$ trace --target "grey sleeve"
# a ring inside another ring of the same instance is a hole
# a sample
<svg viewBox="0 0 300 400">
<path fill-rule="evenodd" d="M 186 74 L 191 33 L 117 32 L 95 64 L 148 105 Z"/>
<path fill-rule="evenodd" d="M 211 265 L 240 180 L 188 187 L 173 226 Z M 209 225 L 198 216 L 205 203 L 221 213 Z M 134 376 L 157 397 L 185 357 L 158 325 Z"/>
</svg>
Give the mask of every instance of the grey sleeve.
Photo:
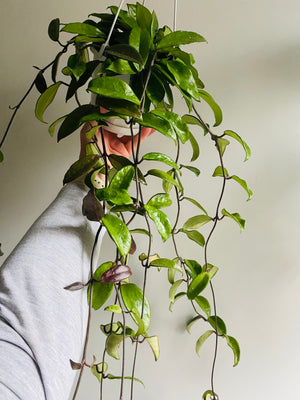
<svg viewBox="0 0 300 400">
<path fill-rule="evenodd" d="M 86 195 L 85 186 L 79 182 L 66 185 L 54 201 L 33 225 L 0 269 L 0 399 L 11 400 L 67 400 L 76 374 L 70 367 L 69 359 L 80 362 L 88 312 L 86 290 L 73 291 L 63 290 L 65 286 L 77 281 L 86 282 L 88 278 L 91 253 L 95 234 L 99 226 L 98 222 L 91 222 L 82 216 L 81 211 L 82 198 Z M 99 235 L 98 252 L 104 232 Z"/>
</svg>

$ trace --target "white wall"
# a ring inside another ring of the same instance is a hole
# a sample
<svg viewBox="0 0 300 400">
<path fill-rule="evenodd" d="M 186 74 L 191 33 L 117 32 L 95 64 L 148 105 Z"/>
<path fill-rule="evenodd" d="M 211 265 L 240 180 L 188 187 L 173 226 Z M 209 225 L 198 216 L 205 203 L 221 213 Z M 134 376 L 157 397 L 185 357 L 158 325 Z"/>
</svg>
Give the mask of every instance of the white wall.
<svg viewBox="0 0 300 400">
<path fill-rule="evenodd" d="M 223 400 L 238 400 L 295 398 L 299 392 L 299 366 L 300 352 L 298 339 L 300 326 L 299 307 L 299 216 L 298 209 L 300 188 L 299 173 L 300 47 L 299 2 L 294 0 L 279 1 L 261 0 L 229 0 L 225 1 L 188 0 L 179 2 L 177 29 L 198 31 L 208 39 L 208 44 L 202 44 L 194 48 L 199 56 L 198 67 L 207 89 L 221 105 L 224 113 L 223 129 L 232 129 L 240 133 L 252 148 L 253 156 L 247 164 L 242 163 L 243 153 L 237 145 L 233 145 L 224 158 L 229 171 L 246 178 L 254 193 L 253 201 L 246 203 L 244 193 L 232 183 L 224 200 L 224 206 L 240 213 L 247 221 L 247 230 L 240 236 L 237 226 L 228 222 L 221 224 L 213 240 L 210 252 L 212 261 L 220 267 L 219 276 L 215 278 L 219 314 L 225 319 L 231 334 L 239 339 L 242 350 L 241 364 L 236 368 L 232 368 L 232 355 L 225 345 L 220 346 L 216 375 L 216 390 Z M 64 172 L 70 163 L 76 160 L 79 150 L 76 134 L 57 145 L 47 132 L 47 127 L 35 120 L 33 113 L 35 94 L 31 96 L 19 113 L 4 148 L 5 162 L 0 166 L 1 182 L 0 239 L 3 251 L 8 254 L 34 220 L 59 190 Z M 102 12 L 110 2 L 92 0 L 82 3 L 68 0 L 38 1 L 9 0 L 1 3 L 0 44 L 1 62 L 0 66 L 1 132 L 9 119 L 8 105 L 15 105 L 29 85 L 34 74 L 31 65 L 44 66 L 55 54 L 56 46 L 47 40 L 47 25 L 52 18 L 59 17 L 64 21 L 82 20 L 91 11 Z M 160 335 L 161 359 L 155 366 L 148 349 L 142 350 L 139 361 L 140 371 L 138 375 L 147 385 L 146 390 L 136 387 L 136 398 L 151 399 L 177 399 L 198 397 L 207 388 L 213 348 L 207 343 L 199 359 L 194 352 L 194 342 L 202 332 L 200 325 L 195 328 L 191 338 L 183 329 L 185 308 L 179 305 L 171 315 L 168 310 L 166 278 L 155 288 L 152 276 L 148 296 L 152 302 L 153 323 L 151 333 Z M 198 189 L 192 179 L 187 186 L 190 192 L 199 193 L 200 199 L 213 212 L 213 194 L 217 191 L 216 181 L 207 186 L 210 170 L 203 172 Z M 156 9 L 161 24 L 172 24 L 172 1 L 149 0 L 145 4 Z M 97 399 L 97 380 L 92 376 L 86 376 L 80 400 Z M 205 140 L 199 165 L 201 170 L 214 167 L 217 161 Z M 91 354 L 101 355 L 101 337 L 98 333 L 98 316 L 95 317 Z M 49 122 L 61 113 L 59 104 L 48 112 Z M 149 148 L 160 143 L 159 138 L 151 138 Z M 83 394 L 83 389 L 90 390 L 89 396 Z M 189 250 L 196 255 L 194 247 Z"/>
</svg>

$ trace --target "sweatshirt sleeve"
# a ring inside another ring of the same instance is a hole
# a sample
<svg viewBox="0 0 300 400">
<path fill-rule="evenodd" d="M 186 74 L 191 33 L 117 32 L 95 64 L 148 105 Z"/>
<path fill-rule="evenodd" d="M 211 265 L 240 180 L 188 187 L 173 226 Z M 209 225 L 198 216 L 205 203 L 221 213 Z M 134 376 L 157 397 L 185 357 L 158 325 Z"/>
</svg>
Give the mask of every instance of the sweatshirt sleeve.
<svg viewBox="0 0 300 400">
<path fill-rule="evenodd" d="M 99 222 L 91 222 L 82 216 L 81 208 L 82 200 L 86 193 L 84 184 L 77 182 L 64 186 L 54 201 L 32 226 L 0 269 L 0 398 L 8 400 L 63 400 L 68 399 L 76 374 L 70 367 L 69 359 L 80 362 L 86 328 L 88 310 L 86 290 L 72 291 L 64 290 L 64 287 L 74 282 L 88 282 L 90 259 L 96 231 L 99 227 Z M 101 231 L 94 260 L 98 260 L 99 250 L 104 232 Z"/>
</svg>

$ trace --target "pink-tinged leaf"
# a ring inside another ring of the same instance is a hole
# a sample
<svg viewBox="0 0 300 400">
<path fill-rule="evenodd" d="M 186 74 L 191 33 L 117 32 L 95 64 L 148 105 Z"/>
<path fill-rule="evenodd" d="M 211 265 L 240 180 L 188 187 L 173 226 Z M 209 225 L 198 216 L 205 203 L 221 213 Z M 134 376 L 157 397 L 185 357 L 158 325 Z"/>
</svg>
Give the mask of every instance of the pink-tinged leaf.
<svg viewBox="0 0 300 400">
<path fill-rule="evenodd" d="M 108 283 L 116 283 L 121 281 L 127 278 L 132 275 L 132 272 L 129 266 L 125 265 L 116 265 L 104 272 L 101 278 L 101 282 Z"/>
<path fill-rule="evenodd" d="M 80 282 L 75 282 L 63 288 L 66 290 L 73 291 L 75 291 L 80 290 L 84 288 L 86 285 L 84 283 Z"/>
<path fill-rule="evenodd" d="M 75 362 L 74 361 L 70 359 L 69 361 L 70 361 L 71 368 L 74 370 L 80 370 L 82 367 L 81 363 Z"/>
<path fill-rule="evenodd" d="M 136 249 L 136 244 L 133 238 L 131 236 L 131 246 L 129 251 L 129 255 L 130 253 L 131 255 L 135 253 Z"/>
<path fill-rule="evenodd" d="M 100 221 L 100 220 L 103 216 L 104 215 L 103 208 L 99 201 L 96 197 L 92 188 L 85 197 L 84 196 L 82 207 L 82 214 L 87 217 L 88 220 L 95 221 Z"/>
</svg>

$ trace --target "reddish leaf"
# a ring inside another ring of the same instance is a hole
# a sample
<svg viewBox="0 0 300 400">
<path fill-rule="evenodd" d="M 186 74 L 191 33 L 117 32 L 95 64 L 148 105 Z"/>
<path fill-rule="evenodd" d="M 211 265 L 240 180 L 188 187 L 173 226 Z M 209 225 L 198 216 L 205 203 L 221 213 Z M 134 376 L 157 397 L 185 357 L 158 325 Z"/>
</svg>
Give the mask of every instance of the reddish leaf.
<svg viewBox="0 0 300 400">
<path fill-rule="evenodd" d="M 100 220 L 103 216 L 104 215 L 102 206 L 96 197 L 92 188 L 85 197 L 84 196 L 82 207 L 82 214 L 92 221 L 100 221 Z"/>
<path fill-rule="evenodd" d="M 101 282 L 108 283 L 116 283 L 127 278 L 132 275 L 132 273 L 130 267 L 126 265 L 116 265 L 111 268 L 105 272 L 103 274 L 101 278 Z"/>
</svg>

